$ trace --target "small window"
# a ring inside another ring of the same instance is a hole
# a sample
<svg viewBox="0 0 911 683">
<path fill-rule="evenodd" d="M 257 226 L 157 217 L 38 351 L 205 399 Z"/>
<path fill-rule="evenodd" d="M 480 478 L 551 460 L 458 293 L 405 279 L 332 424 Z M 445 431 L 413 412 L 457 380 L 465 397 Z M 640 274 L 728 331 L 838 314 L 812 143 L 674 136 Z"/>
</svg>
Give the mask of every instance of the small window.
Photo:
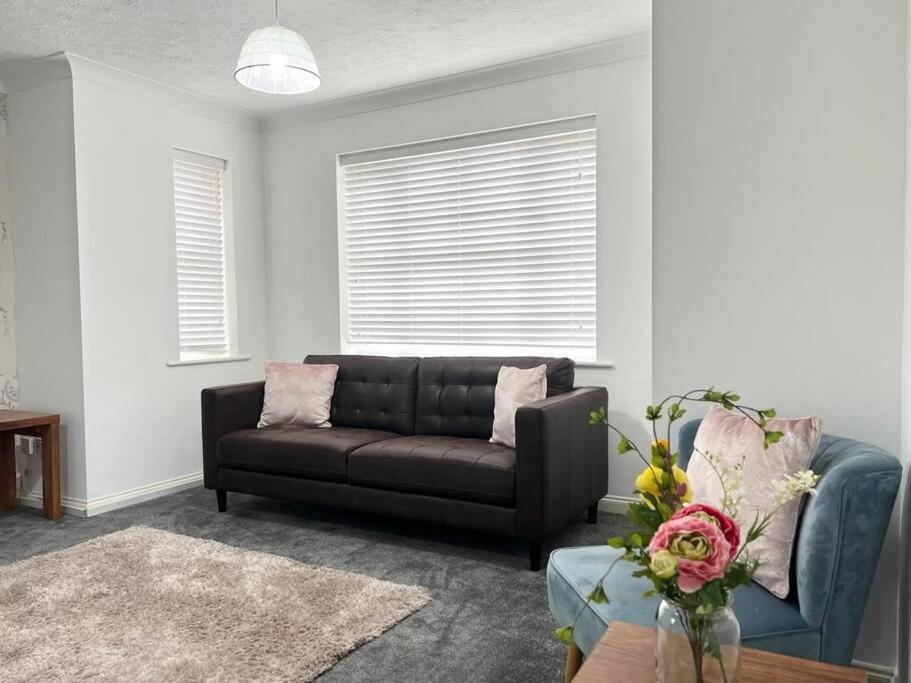
<svg viewBox="0 0 911 683">
<path fill-rule="evenodd" d="M 231 323 L 229 314 L 226 233 L 226 161 L 216 158 L 175 149 L 173 159 L 174 208 L 176 241 L 179 353 L 181 361 L 207 360 L 227 357 L 232 354 Z"/>
<path fill-rule="evenodd" d="M 469 355 L 522 353 L 571 356 L 577 360 L 594 360 L 596 355 L 596 136 L 593 116 L 340 156 L 340 248 L 342 344 L 346 351 L 357 353 Z"/>
</svg>

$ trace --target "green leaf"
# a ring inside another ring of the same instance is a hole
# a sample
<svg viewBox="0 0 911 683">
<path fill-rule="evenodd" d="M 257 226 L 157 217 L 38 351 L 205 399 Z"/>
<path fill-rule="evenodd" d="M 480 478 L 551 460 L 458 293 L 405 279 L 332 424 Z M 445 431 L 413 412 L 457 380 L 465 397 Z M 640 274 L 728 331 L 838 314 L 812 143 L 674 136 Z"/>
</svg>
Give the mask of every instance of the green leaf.
<svg viewBox="0 0 911 683">
<path fill-rule="evenodd" d="M 643 539 L 641 535 L 637 533 L 631 533 L 628 537 L 628 541 L 629 545 L 633 548 L 640 548 L 644 547 Z"/>
<path fill-rule="evenodd" d="M 719 608 L 725 605 L 725 597 L 722 582 L 716 579 L 705 584 L 698 592 L 698 598 L 701 605 L 710 608 Z"/>
<path fill-rule="evenodd" d="M 609 599 L 604 590 L 601 582 L 599 581 L 593 590 L 588 596 L 588 600 L 596 604 L 606 604 L 610 602 Z"/>
<path fill-rule="evenodd" d="M 767 409 L 759 411 L 761 415 L 768 419 L 774 418 L 777 414 L 775 409 Z"/>
<path fill-rule="evenodd" d="M 558 639 L 568 645 L 574 645 L 574 630 L 573 626 L 563 626 L 565 627 L 558 628 L 555 632 Z"/>
<path fill-rule="evenodd" d="M 626 543 L 625 539 L 621 536 L 615 536 L 608 539 L 607 543 L 610 547 L 619 549 L 620 548 L 626 548 Z"/>
<path fill-rule="evenodd" d="M 723 393 L 716 391 L 711 387 L 703 394 L 702 400 L 710 402 L 720 403 L 723 399 Z"/>
<path fill-rule="evenodd" d="M 649 507 L 642 503 L 630 503 L 628 510 L 628 516 L 631 521 L 640 526 L 653 532 L 656 531 L 665 520 L 660 511 Z"/>
<path fill-rule="evenodd" d="M 660 407 L 653 405 L 648 405 L 646 411 L 646 420 L 651 421 L 655 421 L 661 418 Z"/>
<path fill-rule="evenodd" d="M 622 454 L 633 450 L 633 446 L 631 442 L 625 436 L 621 436 L 617 446 L 617 449 L 620 454 Z"/>
<path fill-rule="evenodd" d="M 591 411 L 589 414 L 589 424 L 592 425 L 604 424 L 604 425 L 608 424 L 606 409 L 603 405 L 597 410 Z"/>
<path fill-rule="evenodd" d="M 767 449 L 771 444 L 778 443 L 783 436 L 783 432 L 779 431 L 764 431 L 764 447 Z"/>
<path fill-rule="evenodd" d="M 735 588 L 741 585 L 748 585 L 752 579 L 755 568 L 754 562 L 737 561 L 729 564 L 727 568 L 723 579 L 724 587 L 731 589 Z"/>
</svg>

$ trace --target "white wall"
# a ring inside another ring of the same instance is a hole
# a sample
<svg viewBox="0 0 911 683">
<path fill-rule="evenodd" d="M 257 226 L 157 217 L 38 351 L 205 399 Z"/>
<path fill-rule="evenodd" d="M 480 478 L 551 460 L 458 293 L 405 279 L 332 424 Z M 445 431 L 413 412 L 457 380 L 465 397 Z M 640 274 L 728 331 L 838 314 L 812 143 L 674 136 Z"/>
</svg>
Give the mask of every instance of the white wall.
<svg viewBox="0 0 911 683">
<path fill-rule="evenodd" d="M 15 325 L 13 277 L 12 232 L 11 209 L 9 203 L 9 183 L 7 167 L 7 155 L 8 139 L 5 95 L 0 95 L 0 408 L 13 409 L 18 405 L 18 387 L 15 346 Z"/>
<path fill-rule="evenodd" d="M 731 0 L 701 0 L 687 3 L 659 2 L 654 6 L 654 375 L 656 396 L 711 383 L 736 389 L 752 404 L 777 407 L 782 415 L 820 414 L 825 431 L 868 441 L 899 454 L 901 410 L 906 9 L 904 0 L 834 3 Z M 855 658 L 890 667 L 895 663 L 896 532 L 891 531 Z"/>
<path fill-rule="evenodd" d="M 11 92 L 7 99 L 9 122 L 9 168 L 12 223 L 16 228 L 13 239 L 17 354 L 21 406 L 61 413 L 61 486 L 65 504 L 86 499 L 86 486 L 82 349 L 77 248 L 76 208 L 72 95 L 71 81 L 67 75 L 53 81 Z"/>
<path fill-rule="evenodd" d="M 260 378 L 265 357 L 267 326 L 265 291 L 261 137 L 257 118 L 72 55 L 59 54 L 1 75 L 12 90 L 8 96 L 10 185 L 13 210 L 18 354 L 22 406 L 61 412 L 64 426 L 62 457 L 64 505 L 71 511 L 92 514 L 201 480 L 200 390 L 205 387 Z M 236 298 L 239 349 L 250 361 L 169 367 L 178 357 L 176 273 L 171 154 L 179 146 L 228 160 L 236 276 L 241 283 Z"/>
<path fill-rule="evenodd" d="M 519 81 L 489 86 L 490 72 L 460 80 L 461 92 L 390 107 L 366 97 L 356 105 L 369 111 L 314 121 L 296 121 L 293 116 L 277 117 L 266 131 L 264 144 L 268 246 L 268 298 L 270 309 L 270 355 L 278 359 L 300 359 L 308 353 L 330 353 L 339 351 L 339 306 L 336 205 L 336 154 L 591 113 L 597 116 L 598 156 L 598 342 L 600 359 L 617 363 L 613 369 L 579 369 L 576 382 L 609 386 L 613 420 L 635 431 L 644 429 L 637 417 L 651 397 L 650 290 L 651 62 L 647 54 L 638 49 L 633 55 L 618 53 L 614 62 L 538 77 L 526 70 Z M 611 458 L 611 493 L 629 493 L 634 471 L 639 469 L 633 461 Z M 427 95 L 425 89 L 396 94 L 407 101 L 410 93 Z"/>
<path fill-rule="evenodd" d="M 201 472 L 200 391 L 204 387 L 261 378 L 266 348 L 266 314 L 262 209 L 261 141 L 256 120 L 184 95 L 139 78 L 71 56 L 73 72 L 75 150 L 84 377 L 88 500 L 91 507 L 128 490 L 169 482 L 191 480 Z M 237 293 L 238 349 L 253 359 L 240 362 L 171 367 L 167 363 L 178 359 L 176 270 L 173 216 L 172 151 L 176 146 L 227 159 L 232 182 L 230 198 L 233 213 Z"/>
</svg>

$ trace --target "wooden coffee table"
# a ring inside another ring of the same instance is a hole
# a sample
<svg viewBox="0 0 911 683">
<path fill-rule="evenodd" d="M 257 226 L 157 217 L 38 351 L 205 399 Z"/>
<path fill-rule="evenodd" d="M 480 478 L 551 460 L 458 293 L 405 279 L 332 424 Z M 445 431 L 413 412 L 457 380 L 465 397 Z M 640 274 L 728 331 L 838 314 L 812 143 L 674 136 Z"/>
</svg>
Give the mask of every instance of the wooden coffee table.
<svg viewBox="0 0 911 683">
<path fill-rule="evenodd" d="M 39 412 L 0 410 L 0 510 L 14 510 L 19 506 L 16 487 L 15 434 L 41 438 L 43 498 L 43 514 L 48 519 L 55 520 L 62 517 L 60 486 L 59 442 L 59 415 Z"/>
<path fill-rule="evenodd" d="M 622 622 L 613 622 L 573 679 L 573 683 L 603 683 L 615 681 L 619 683 L 655 683 L 655 629 Z M 822 681 L 833 683 L 866 683 L 866 672 L 859 669 L 828 664 L 742 647 L 739 683 L 766 683 L 773 681 L 780 683 L 818 683 Z"/>
</svg>

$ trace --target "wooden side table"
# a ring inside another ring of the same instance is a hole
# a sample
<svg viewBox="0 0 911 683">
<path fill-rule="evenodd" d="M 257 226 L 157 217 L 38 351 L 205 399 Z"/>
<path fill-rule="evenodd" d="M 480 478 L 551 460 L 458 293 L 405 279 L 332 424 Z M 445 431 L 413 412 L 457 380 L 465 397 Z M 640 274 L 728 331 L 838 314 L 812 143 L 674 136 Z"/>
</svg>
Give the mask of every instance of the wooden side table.
<svg viewBox="0 0 911 683">
<path fill-rule="evenodd" d="M 654 655 L 655 629 L 622 622 L 613 622 L 573 679 L 573 683 L 605 683 L 615 681 L 619 683 L 655 683 L 655 659 Z M 864 671 L 851 667 L 844 667 L 742 647 L 739 683 L 817 683 L 824 681 L 831 683 L 865 683 L 867 679 Z"/>
<path fill-rule="evenodd" d="M 15 435 L 36 436 L 41 439 L 43 495 L 43 513 L 45 518 L 55 520 L 62 517 L 60 486 L 59 441 L 60 415 L 36 412 L 0 410 L 0 510 L 15 510 L 18 506 L 18 500 L 16 486 Z"/>
</svg>

